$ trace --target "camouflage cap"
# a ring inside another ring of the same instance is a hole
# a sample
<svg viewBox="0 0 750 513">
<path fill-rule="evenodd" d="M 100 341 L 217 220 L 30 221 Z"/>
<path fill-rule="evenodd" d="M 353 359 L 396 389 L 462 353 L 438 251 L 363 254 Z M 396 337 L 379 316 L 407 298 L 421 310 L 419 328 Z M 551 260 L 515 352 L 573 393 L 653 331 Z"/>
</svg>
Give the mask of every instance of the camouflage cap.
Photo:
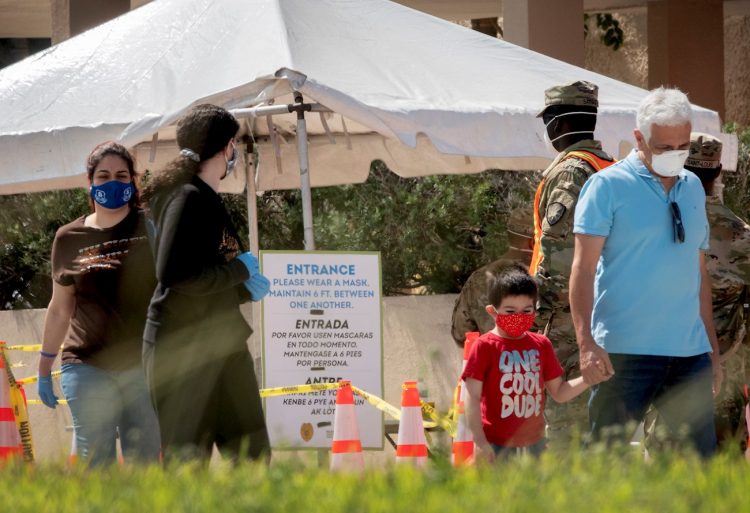
<svg viewBox="0 0 750 513">
<path fill-rule="evenodd" d="M 554 86 L 545 90 L 545 107 L 540 111 L 536 117 L 541 117 L 547 107 L 554 105 L 588 106 L 598 108 L 598 86 L 592 83 L 585 81 L 577 81 L 571 84 Z"/>
<path fill-rule="evenodd" d="M 684 166 L 705 169 L 714 169 L 720 166 L 722 143 L 719 139 L 711 135 L 694 131 L 691 135 L 689 154 Z"/>
</svg>

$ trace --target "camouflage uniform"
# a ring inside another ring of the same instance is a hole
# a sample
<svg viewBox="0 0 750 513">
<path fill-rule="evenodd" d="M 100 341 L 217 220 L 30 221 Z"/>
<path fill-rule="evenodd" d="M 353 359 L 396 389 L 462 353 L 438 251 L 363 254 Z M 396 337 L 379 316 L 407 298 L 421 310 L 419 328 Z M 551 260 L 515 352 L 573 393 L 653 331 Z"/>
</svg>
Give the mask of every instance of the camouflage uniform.
<svg viewBox="0 0 750 513">
<path fill-rule="evenodd" d="M 490 277 L 495 275 L 505 267 L 513 263 L 521 263 L 527 266 L 530 261 L 533 223 L 531 211 L 523 211 L 519 209 L 511 213 L 507 228 L 510 248 L 501 258 L 474 271 L 466 281 L 455 304 L 452 319 L 452 335 L 459 347 L 464 345 L 465 333 L 477 331 L 483 333 L 491 330 L 494 326 L 494 319 L 486 313 L 485 306 L 489 304 L 488 295 L 488 282 Z"/>
<path fill-rule="evenodd" d="M 719 196 L 707 196 L 706 207 L 710 230 L 709 249 L 706 253 L 706 265 L 712 281 L 712 295 L 713 315 L 720 351 L 724 380 L 720 394 L 715 400 L 715 420 L 717 435 L 720 444 L 727 443 L 735 444 L 747 439 L 747 430 L 744 418 L 744 401 L 743 387 L 748 381 L 750 351 L 747 328 L 748 318 L 747 305 L 750 300 L 748 296 L 750 284 L 750 226 L 723 205 Z M 690 153 L 685 166 L 699 170 L 719 167 L 721 143 L 710 135 L 692 133 Z M 652 409 L 647 416 L 645 423 L 648 445 L 652 447 L 663 434 L 657 435 L 660 423 L 656 412 Z"/>
<path fill-rule="evenodd" d="M 573 145 L 562 152 L 544 173 L 544 182 L 539 205 L 541 228 L 540 248 L 542 257 L 536 272 L 540 288 L 536 326 L 538 331 L 549 337 L 565 372 L 564 379 L 568 381 L 579 374 L 578 348 L 570 311 L 568 292 L 570 273 L 574 250 L 573 222 L 575 209 L 580 191 L 586 181 L 595 171 L 590 163 L 578 157 L 563 158 L 571 151 L 584 150 L 606 159 L 611 159 L 602 149 L 599 141 L 585 140 Z M 548 426 L 547 435 L 550 442 L 567 441 L 575 430 L 580 434 L 588 431 L 587 394 L 582 394 L 570 402 L 561 404 L 551 400 L 546 402 L 545 411 Z"/>
<path fill-rule="evenodd" d="M 743 386 L 747 383 L 748 361 L 747 315 L 748 291 L 750 284 L 750 227 L 720 202 L 716 196 L 707 198 L 707 211 L 711 233 L 710 248 L 707 254 L 707 267 L 711 276 L 714 319 L 720 348 L 724 379 L 721 392 L 716 399 L 715 417 L 717 433 L 720 442 L 740 436 L 742 441 L 747 439 L 746 426 L 744 419 L 744 407 Z"/>
<path fill-rule="evenodd" d="M 585 151 L 607 161 L 614 160 L 602 150 L 601 142 L 588 139 L 580 141 L 562 151 L 543 174 L 543 182 L 538 202 L 538 213 L 541 231 L 539 244 L 540 260 L 535 273 L 540 286 L 536 329 L 550 338 L 565 373 L 563 379 L 568 380 L 579 375 L 578 347 L 570 311 L 568 291 L 574 248 L 573 222 L 575 209 L 581 189 L 587 180 L 596 170 L 590 162 L 579 157 L 567 155 L 575 151 Z M 570 402 L 561 404 L 549 399 L 545 405 L 545 415 L 547 422 L 547 437 L 552 444 L 569 441 L 574 433 L 582 434 L 588 431 L 587 394 L 582 394 Z M 556 86 L 545 91 L 545 108 L 551 105 L 584 105 L 598 107 L 597 88 L 593 83 L 577 82 L 568 86 Z"/>
</svg>

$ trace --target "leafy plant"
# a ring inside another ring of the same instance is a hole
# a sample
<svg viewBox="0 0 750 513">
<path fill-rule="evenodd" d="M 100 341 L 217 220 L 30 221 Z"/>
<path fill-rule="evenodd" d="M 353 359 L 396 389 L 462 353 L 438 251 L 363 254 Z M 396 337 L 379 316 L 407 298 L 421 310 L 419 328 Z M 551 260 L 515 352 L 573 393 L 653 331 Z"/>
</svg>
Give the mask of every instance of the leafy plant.
<svg viewBox="0 0 750 513">
<path fill-rule="evenodd" d="M 473 270 L 497 258 L 507 250 L 506 220 L 515 208 L 529 208 L 537 178 L 533 173 L 490 171 L 474 175 L 451 175 L 401 179 L 380 162 L 374 162 L 368 180 L 363 184 L 313 189 L 312 195 L 315 237 L 317 249 L 349 251 L 380 251 L 382 255 L 383 286 L 385 294 L 397 294 L 406 292 L 437 293 L 456 292 Z M 268 249 L 303 249 L 301 201 L 299 191 L 265 193 L 259 202 L 260 238 L 261 247 Z"/>
<path fill-rule="evenodd" d="M 368 180 L 363 184 L 312 189 L 315 242 L 319 249 L 347 251 L 381 251 L 384 294 L 457 292 L 473 270 L 496 259 L 508 249 L 506 222 L 511 212 L 518 208 L 529 209 L 538 177 L 533 173 L 490 171 L 473 175 L 452 175 L 405 179 L 393 174 L 382 162 L 374 162 Z M 88 211 L 86 193 L 82 190 L 0 197 L 0 308 L 41 308 L 48 303 L 51 292 L 49 260 L 52 243 L 57 228 Z M 300 191 L 269 191 L 258 197 L 259 238 L 262 249 L 299 250 L 304 248 Z M 242 238 L 247 244 L 248 222 L 245 195 L 223 195 L 223 200 Z"/>
<path fill-rule="evenodd" d="M 597 13 L 595 16 L 595 22 L 598 34 L 601 41 L 605 46 L 610 47 L 616 51 L 624 44 L 624 32 L 620 26 L 619 21 L 612 14 L 606 13 Z M 584 13 L 584 37 L 588 37 L 589 33 L 589 23 L 590 15 Z"/>
<path fill-rule="evenodd" d="M 445 461 L 432 462 L 422 472 L 404 465 L 381 464 L 362 475 L 306 467 L 284 456 L 285 463 L 274 463 L 269 467 L 246 464 L 235 467 L 217 465 L 207 468 L 194 465 L 173 466 L 169 468 L 116 466 L 88 471 L 82 467 L 67 468 L 62 464 L 42 464 L 37 467 L 0 467 L 0 477 L 6 485 L 3 491 L 3 510 L 19 513 L 37 513 L 51 511 L 55 513 L 161 511 L 173 513 L 225 512 L 346 513 L 359 512 L 388 513 L 402 511 L 460 513 L 468 511 L 498 511 L 521 512 L 558 511 L 609 513 L 622 511 L 688 513 L 703 511 L 747 511 L 747 484 L 750 479 L 750 465 L 736 456 L 724 455 L 706 463 L 691 457 L 669 456 L 659 457 L 646 464 L 638 452 L 572 450 L 564 453 L 547 453 L 538 461 L 532 459 L 510 460 L 493 467 L 454 469 Z"/>
<path fill-rule="evenodd" d="M 732 172 L 730 171 L 722 173 L 722 181 L 725 186 L 723 194 L 724 198 L 724 203 L 736 214 L 747 221 L 750 217 L 750 127 L 742 127 L 734 123 L 730 123 L 724 126 L 724 132 L 737 134 L 738 140 L 738 162 L 736 171 Z"/>
<path fill-rule="evenodd" d="M 51 294 L 50 257 L 51 248 L 55 233 L 59 227 L 88 212 L 87 196 L 83 190 L 71 190 L 32 194 L 23 194 L 7 196 L 0 196 L 0 309 L 44 307 L 48 302 Z"/>
</svg>

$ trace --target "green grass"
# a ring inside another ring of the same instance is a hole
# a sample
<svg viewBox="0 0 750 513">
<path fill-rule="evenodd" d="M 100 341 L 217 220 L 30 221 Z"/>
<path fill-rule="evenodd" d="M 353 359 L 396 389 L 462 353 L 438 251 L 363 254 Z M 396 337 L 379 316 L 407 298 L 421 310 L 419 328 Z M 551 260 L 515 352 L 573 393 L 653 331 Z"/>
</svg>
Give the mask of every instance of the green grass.
<svg viewBox="0 0 750 513">
<path fill-rule="evenodd" d="M 479 513 L 499 511 L 510 512 L 640 512 L 653 511 L 663 513 L 734 512 L 750 511 L 750 465 L 737 456 L 722 455 L 706 463 L 692 457 L 666 456 L 644 463 L 637 454 L 588 451 L 571 454 L 548 453 L 540 460 L 514 460 L 497 466 L 454 470 L 442 459 L 421 472 L 402 467 L 371 470 L 362 476 L 337 474 L 288 463 L 274 465 L 270 468 L 247 464 L 236 468 L 221 466 L 208 469 L 187 465 L 164 469 L 158 468 L 118 467 L 90 470 L 62 465 L 10 466 L 0 469 L 0 503 L 6 512 L 212 512 L 347 512 L 446 512 Z"/>
</svg>

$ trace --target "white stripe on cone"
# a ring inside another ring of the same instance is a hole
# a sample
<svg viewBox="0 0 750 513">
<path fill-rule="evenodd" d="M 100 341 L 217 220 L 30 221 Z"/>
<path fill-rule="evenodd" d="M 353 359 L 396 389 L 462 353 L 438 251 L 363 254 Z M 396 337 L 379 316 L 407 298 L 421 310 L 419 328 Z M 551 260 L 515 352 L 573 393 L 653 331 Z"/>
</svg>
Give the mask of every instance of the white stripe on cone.
<svg viewBox="0 0 750 513">
<path fill-rule="evenodd" d="M 71 449 L 68 458 L 68 463 L 72 465 L 77 462 L 77 439 L 76 434 L 74 429 L 72 435 L 71 445 Z"/>
</svg>

